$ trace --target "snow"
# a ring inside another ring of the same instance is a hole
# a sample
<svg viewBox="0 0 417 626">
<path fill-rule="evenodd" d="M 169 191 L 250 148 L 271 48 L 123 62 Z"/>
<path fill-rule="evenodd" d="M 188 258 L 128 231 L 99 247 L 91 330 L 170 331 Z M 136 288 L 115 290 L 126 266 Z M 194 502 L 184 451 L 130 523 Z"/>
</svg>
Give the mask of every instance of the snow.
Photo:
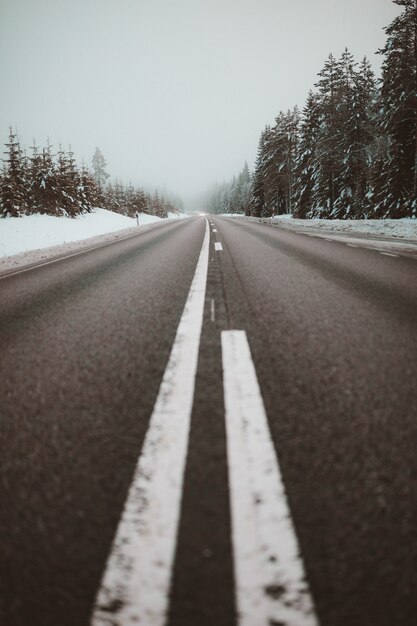
<svg viewBox="0 0 417 626">
<path fill-rule="evenodd" d="M 301 229 L 305 228 L 337 233 L 358 233 L 358 234 L 402 239 L 417 240 L 417 220 L 409 218 L 400 219 L 396 220 L 392 219 L 378 220 L 374 219 L 358 220 L 351 219 L 341 220 L 337 219 L 333 220 L 325 219 L 295 219 L 290 215 L 281 215 L 274 218 L 274 222 L 290 228 Z"/>
<path fill-rule="evenodd" d="M 178 218 L 178 214 L 170 213 L 167 220 L 141 213 L 139 217 L 139 228 L 136 224 L 136 219 L 127 217 L 101 208 L 96 208 L 93 212 L 81 215 L 75 218 L 53 216 L 37 214 L 15 218 L 9 217 L 0 219 L 0 271 L 36 262 L 70 251 L 134 234 L 140 229 L 147 229 L 155 225 Z M 188 217 L 181 213 L 179 217 Z"/>
<path fill-rule="evenodd" d="M 372 219 L 357 220 L 353 219 L 302 219 L 296 219 L 289 213 L 273 217 L 273 223 L 288 229 L 323 232 L 323 234 L 332 233 L 336 235 L 350 234 L 367 235 L 372 237 L 396 239 L 399 241 L 406 239 L 411 242 L 417 241 L 417 219 L 408 218 L 398 219 L 386 219 L 382 220 Z M 271 218 L 262 218 L 246 217 L 241 214 L 222 214 L 226 217 L 238 217 L 255 221 L 261 220 L 267 222 L 272 222 Z"/>
</svg>

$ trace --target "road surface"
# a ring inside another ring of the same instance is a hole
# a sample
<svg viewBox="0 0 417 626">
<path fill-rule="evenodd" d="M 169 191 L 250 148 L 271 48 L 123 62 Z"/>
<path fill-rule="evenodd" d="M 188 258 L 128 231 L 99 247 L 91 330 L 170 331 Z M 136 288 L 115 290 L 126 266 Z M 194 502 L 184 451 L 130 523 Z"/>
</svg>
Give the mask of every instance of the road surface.
<svg viewBox="0 0 417 626">
<path fill-rule="evenodd" d="M 384 249 L 298 233 L 249 220 L 203 217 L 167 224 L 131 238 L 0 278 L 0 447 L 0 624 L 6 626 L 123 626 L 141 622 L 146 626 L 294 626 L 413 626 L 417 621 L 417 256 L 410 251 L 389 256 Z M 108 589 L 118 581 L 117 562 L 125 564 L 119 589 Z M 146 598 L 135 592 L 135 575 L 147 589 Z M 129 501 L 136 508 L 129 519 Z"/>
</svg>

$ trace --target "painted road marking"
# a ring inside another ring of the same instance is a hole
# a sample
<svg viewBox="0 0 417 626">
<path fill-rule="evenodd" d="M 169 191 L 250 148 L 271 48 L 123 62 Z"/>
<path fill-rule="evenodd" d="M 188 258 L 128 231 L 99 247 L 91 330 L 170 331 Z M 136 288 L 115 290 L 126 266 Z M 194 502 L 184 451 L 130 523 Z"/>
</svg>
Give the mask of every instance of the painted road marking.
<svg viewBox="0 0 417 626">
<path fill-rule="evenodd" d="M 211 299 L 211 303 L 210 312 L 211 322 L 214 322 L 215 320 L 215 304 L 214 299 Z"/>
<path fill-rule="evenodd" d="M 278 462 L 269 430 L 267 419 L 245 331 L 223 331 L 221 335 L 229 476 L 236 594 L 239 626 L 263 626 L 281 624 L 288 626 L 317 626 L 317 620 L 305 576 L 294 528 L 292 524 Z"/>
<path fill-rule="evenodd" d="M 219 242 L 215 242 L 214 247 L 215 245 L 215 251 L 223 251 L 223 248 L 221 243 Z"/>
<path fill-rule="evenodd" d="M 356 248 L 360 247 L 359 246 L 355 244 L 347 243 L 346 245 L 350 247 Z"/>
<path fill-rule="evenodd" d="M 217 233 L 217 229 L 215 228 L 213 228 L 212 232 L 215 233 Z"/>
<path fill-rule="evenodd" d="M 92 626 L 108 626 L 112 624 L 131 626 L 142 624 L 149 626 L 164 626 L 166 619 L 181 500 L 185 462 L 187 450 L 205 298 L 209 252 L 209 227 L 206 219 L 205 236 L 195 273 L 161 384 L 141 453 L 113 544 L 98 594 L 91 622 Z"/>
<path fill-rule="evenodd" d="M 397 257 L 398 259 L 399 255 L 397 254 L 381 251 L 380 252 L 379 250 L 380 254 L 387 256 L 393 257 Z"/>
</svg>

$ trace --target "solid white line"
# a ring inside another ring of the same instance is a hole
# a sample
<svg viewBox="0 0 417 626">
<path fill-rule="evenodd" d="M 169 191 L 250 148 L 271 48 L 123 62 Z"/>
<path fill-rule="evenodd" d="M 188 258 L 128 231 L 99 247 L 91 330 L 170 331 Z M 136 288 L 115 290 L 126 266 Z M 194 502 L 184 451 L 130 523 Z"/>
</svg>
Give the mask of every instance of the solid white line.
<svg viewBox="0 0 417 626">
<path fill-rule="evenodd" d="M 92 626 L 108 626 L 115 624 L 126 626 L 163 626 L 166 620 L 179 514 L 193 400 L 206 287 L 209 252 L 209 227 L 206 219 L 205 236 L 195 273 L 161 384 L 141 453 L 98 594 L 91 622 Z"/>
<path fill-rule="evenodd" d="M 215 320 L 215 304 L 214 299 L 211 299 L 211 322 L 214 322 Z"/>
<path fill-rule="evenodd" d="M 215 251 L 223 251 L 223 248 L 221 243 L 219 242 L 215 242 L 214 247 L 215 245 Z"/>
<path fill-rule="evenodd" d="M 269 430 L 267 419 L 245 331 L 223 331 L 221 335 L 229 476 L 236 592 L 239 626 L 253 626 L 279 624 L 287 626 L 317 626 L 317 620 L 306 580 L 295 533 L 291 520 L 278 462 Z"/>
</svg>

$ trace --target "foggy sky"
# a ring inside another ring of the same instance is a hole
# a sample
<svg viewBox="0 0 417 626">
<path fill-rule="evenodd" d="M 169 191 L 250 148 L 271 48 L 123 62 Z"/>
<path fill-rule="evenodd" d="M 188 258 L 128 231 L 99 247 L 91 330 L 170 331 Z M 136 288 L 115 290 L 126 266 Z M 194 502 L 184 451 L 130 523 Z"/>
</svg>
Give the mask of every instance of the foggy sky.
<svg viewBox="0 0 417 626">
<path fill-rule="evenodd" d="M 302 107 L 329 53 L 339 56 L 346 45 L 360 61 L 366 53 L 378 71 L 381 59 L 373 53 L 386 42 L 383 29 L 400 10 L 389 0 L 0 0 L 0 141 L 5 142 L 10 122 L 17 129 L 23 144 L 29 147 L 34 137 L 39 145 L 45 145 L 48 136 L 54 146 L 71 144 L 76 156 L 90 164 L 95 147 L 99 146 L 105 156 L 111 177 L 139 185 L 164 187 L 186 198 L 203 191 L 213 183 L 229 179 L 242 168 L 245 160 L 253 167 L 260 132 L 267 123 L 272 124 L 278 112 L 297 105 Z"/>
</svg>

